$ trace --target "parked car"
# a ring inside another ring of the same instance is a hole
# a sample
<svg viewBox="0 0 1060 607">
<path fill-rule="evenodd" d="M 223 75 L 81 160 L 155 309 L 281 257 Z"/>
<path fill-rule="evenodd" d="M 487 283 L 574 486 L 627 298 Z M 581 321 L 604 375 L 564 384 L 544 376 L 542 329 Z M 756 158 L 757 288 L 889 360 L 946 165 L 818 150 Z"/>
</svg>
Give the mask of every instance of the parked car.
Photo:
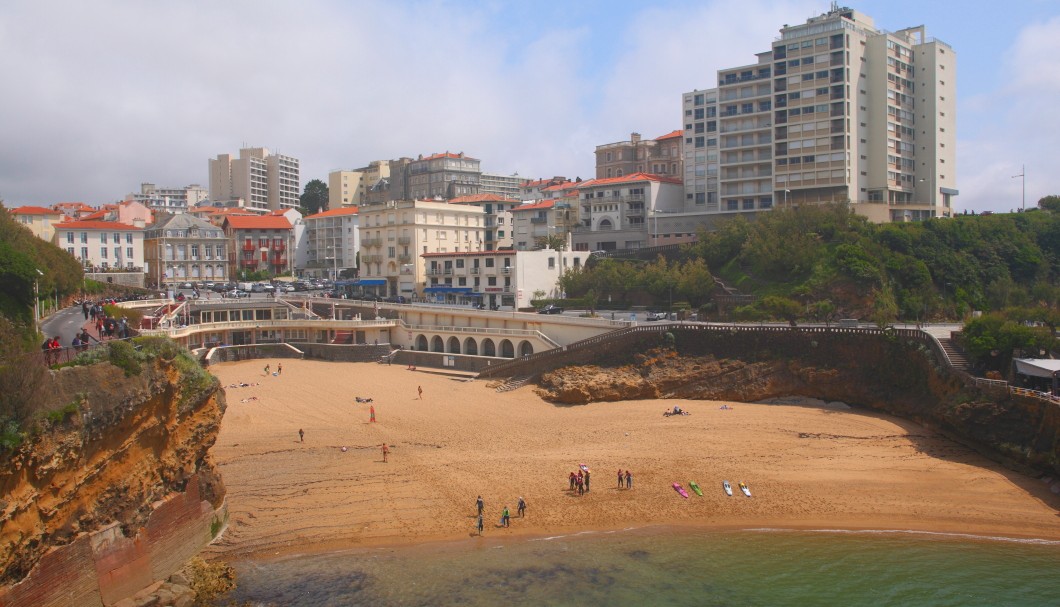
<svg viewBox="0 0 1060 607">
<path fill-rule="evenodd" d="M 540 314 L 563 314 L 563 308 L 555 305 L 556 304 L 549 304 L 537 311 Z"/>
<path fill-rule="evenodd" d="M 234 298 L 247 298 L 251 297 L 251 293 L 237 289 L 233 289 L 227 293 L 227 297 Z"/>
<path fill-rule="evenodd" d="M 660 321 L 667 320 L 667 313 L 663 312 L 648 311 L 646 318 L 647 321 Z"/>
</svg>

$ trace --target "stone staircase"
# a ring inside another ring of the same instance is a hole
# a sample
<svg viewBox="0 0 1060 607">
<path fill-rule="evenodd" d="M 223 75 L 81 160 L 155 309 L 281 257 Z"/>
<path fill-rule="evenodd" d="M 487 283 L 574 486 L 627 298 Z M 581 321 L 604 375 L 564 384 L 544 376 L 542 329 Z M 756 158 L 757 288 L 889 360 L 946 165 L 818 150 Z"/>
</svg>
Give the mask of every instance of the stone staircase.
<svg viewBox="0 0 1060 607">
<path fill-rule="evenodd" d="M 506 392 L 518 389 L 530 381 L 535 376 L 531 375 L 521 375 L 509 379 L 496 388 L 496 392 Z"/>
<path fill-rule="evenodd" d="M 969 372 L 970 365 L 967 357 L 957 344 L 949 337 L 937 337 L 938 341 L 947 355 L 953 368 L 958 371 Z"/>
</svg>

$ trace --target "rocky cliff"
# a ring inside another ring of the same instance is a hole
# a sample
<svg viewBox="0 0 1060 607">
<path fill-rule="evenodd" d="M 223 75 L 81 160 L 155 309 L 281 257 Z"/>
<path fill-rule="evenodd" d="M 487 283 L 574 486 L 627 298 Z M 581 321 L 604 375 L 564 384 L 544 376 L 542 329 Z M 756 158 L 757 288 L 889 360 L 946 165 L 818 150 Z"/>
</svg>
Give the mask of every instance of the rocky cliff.
<svg viewBox="0 0 1060 607">
<path fill-rule="evenodd" d="M 54 370 L 41 389 L 42 412 L 40 430 L 0 463 L 0 582 L 4 587 L 24 579 L 48 551 L 74 543 L 91 533 L 101 587 L 105 576 L 113 575 L 97 560 L 104 550 L 97 532 L 110 526 L 109 545 L 118 545 L 141 532 L 163 503 L 172 512 L 179 510 L 172 496 L 188 496 L 188 509 L 197 514 L 200 503 L 220 507 L 225 490 L 206 452 L 214 443 L 225 407 L 224 393 L 214 378 L 203 372 L 187 356 L 171 354 L 145 357 L 133 374 L 108 362 Z M 135 539 L 138 551 L 147 541 Z M 167 538 L 153 537 L 156 543 Z"/>
<path fill-rule="evenodd" d="M 1060 473 L 1060 406 L 1035 399 L 974 389 L 942 364 L 923 342 L 898 337 L 789 332 L 722 335 L 674 331 L 671 343 L 661 347 L 658 338 L 632 343 L 626 348 L 600 348 L 600 365 L 572 365 L 542 375 L 538 393 L 549 401 L 566 404 L 651 398 L 697 399 L 751 402 L 782 396 L 803 396 L 879 410 L 938 429 L 1006 463 L 1025 466 L 1044 472 Z"/>
</svg>

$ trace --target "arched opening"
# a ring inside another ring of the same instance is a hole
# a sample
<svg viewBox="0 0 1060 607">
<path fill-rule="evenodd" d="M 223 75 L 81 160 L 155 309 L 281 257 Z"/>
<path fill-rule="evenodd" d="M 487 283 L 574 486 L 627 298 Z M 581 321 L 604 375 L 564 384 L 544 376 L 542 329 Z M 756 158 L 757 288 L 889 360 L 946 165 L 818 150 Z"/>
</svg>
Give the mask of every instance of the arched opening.
<svg viewBox="0 0 1060 607">
<path fill-rule="evenodd" d="M 613 225 L 610 219 L 605 218 L 600 221 L 598 225 L 598 230 L 613 230 Z"/>
<path fill-rule="evenodd" d="M 514 347 L 511 341 L 507 339 L 505 339 L 500 342 L 500 356 L 506 358 L 514 358 L 515 354 Z"/>
<path fill-rule="evenodd" d="M 464 340 L 463 353 L 469 355 L 478 355 L 478 348 L 477 343 L 473 337 L 469 337 Z"/>
<path fill-rule="evenodd" d="M 496 357 L 496 347 L 492 339 L 487 338 L 483 340 L 481 350 L 482 348 L 482 355 L 485 356 Z"/>
<path fill-rule="evenodd" d="M 520 343 L 519 350 L 519 356 L 528 356 L 534 353 L 533 347 L 529 341 L 524 341 Z"/>
<path fill-rule="evenodd" d="M 461 354 L 460 343 L 459 338 L 453 336 L 448 339 L 447 344 L 447 352 L 451 354 Z"/>
<path fill-rule="evenodd" d="M 428 341 L 425 335 L 421 334 L 417 336 L 415 343 L 415 349 L 421 351 L 428 351 Z"/>
<path fill-rule="evenodd" d="M 430 351 L 435 352 L 444 352 L 444 342 L 440 336 L 434 336 L 431 340 L 431 344 Z"/>
</svg>

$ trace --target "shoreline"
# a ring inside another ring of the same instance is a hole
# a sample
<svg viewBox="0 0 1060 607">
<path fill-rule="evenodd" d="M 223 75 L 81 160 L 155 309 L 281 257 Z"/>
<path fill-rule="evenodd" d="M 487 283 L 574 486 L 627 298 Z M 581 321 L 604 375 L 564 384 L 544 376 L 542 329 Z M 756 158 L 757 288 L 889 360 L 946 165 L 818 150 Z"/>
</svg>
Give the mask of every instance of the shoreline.
<svg viewBox="0 0 1060 607">
<path fill-rule="evenodd" d="M 231 520 L 206 554 L 236 561 L 353 550 L 407 549 L 425 545 L 458 544 L 617 532 L 626 529 L 677 527 L 711 531 L 767 529 L 814 531 L 944 533 L 1060 542 L 1060 499 L 1044 483 L 1004 468 L 968 448 L 913 423 L 862 409 L 812 406 L 802 402 L 761 404 L 657 399 L 560 407 L 544 401 L 528 386 L 501 395 L 479 383 L 373 364 L 290 360 L 282 377 L 264 377 L 259 361 L 227 363 L 210 368 L 225 385 L 243 381 L 259 385 L 227 390 L 229 407 L 211 454 L 227 485 Z M 567 491 L 566 475 L 583 461 L 593 468 L 593 491 L 581 497 Z M 509 529 L 494 528 L 501 506 L 514 507 L 517 495 L 528 498 L 526 525 L 515 516 Z M 485 498 L 487 530 L 481 541 L 473 535 L 475 496 Z M 723 496 L 720 480 L 749 482 L 754 498 Z M 705 496 L 678 497 L 669 484 L 699 479 Z M 616 489 L 615 467 L 634 471 L 634 489 Z M 660 413 L 678 402 L 693 415 L 665 419 Z M 391 445 L 390 463 L 383 464 L 377 447 L 384 441 Z M 369 423 L 368 408 L 374 405 L 379 422 Z M 354 396 L 371 397 L 373 404 L 355 403 Z"/>
</svg>

